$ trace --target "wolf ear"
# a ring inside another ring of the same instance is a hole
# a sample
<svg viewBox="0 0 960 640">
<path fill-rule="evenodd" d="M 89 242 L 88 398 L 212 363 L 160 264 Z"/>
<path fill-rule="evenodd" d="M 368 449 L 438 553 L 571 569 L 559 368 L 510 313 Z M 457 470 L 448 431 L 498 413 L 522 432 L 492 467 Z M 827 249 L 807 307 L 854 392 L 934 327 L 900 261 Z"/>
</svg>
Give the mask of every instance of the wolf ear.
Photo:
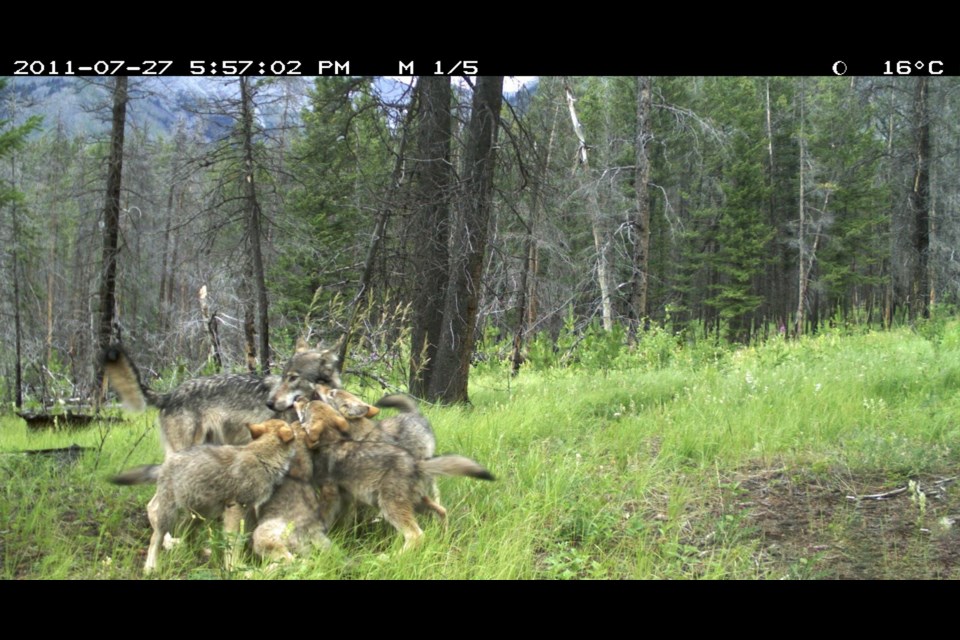
<svg viewBox="0 0 960 640">
<path fill-rule="evenodd" d="M 342 334 L 340 338 L 332 345 L 326 348 L 318 347 L 323 353 L 325 357 L 331 360 L 335 365 L 339 360 L 339 354 L 347 337 L 346 334 Z"/>
<path fill-rule="evenodd" d="M 338 408 L 343 415 L 348 418 L 356 418 L 365 417 L 370 418 L 376 415 L 380 412 L 379 408 L 365 403 L 349 394 L 337 394 L 335 391 L 331 393 L 338 395 L 343 399 Z"/>
<path fill-rule="evenodd" d="M 319 441 L 325 425 L 321 424 L 318 429 L 311 425 L 300 423 L 303 430 L 302 435 L 306 440 L 306 444 L 308 448 L 315 448 Z"/>
<path fill-rule="evenodd" d="M 295 434 L 292 428 L 288 425 L 284 425 L 277 430 L 277 434 L 280 439 L 283 443 L 287 443 L 295 439 Z"/>
<path fill-rule="evenodd" d="M 296 353 L 301 353 L 310 350 L 309 344 L 305 338 L 299 337 L 296 344 Z"/>
<path fill-rule="evenodd" d="M 318 445 L 320 437 L 320 432 L 316 432 L 316 433 L 312 430 L 306 430 L 306 444 L 308 448 L 313 449 Z"/>
<path fill-rule="evenodd" d="M 334 425 L 340 432 L 345 433 L 349 433 L 349 426 L 347 420 L 343 417 L 339 415 L 335 415 L 332 419 Z"/>
<path fill-rule="evenodd" d="M 259 423 L 255 424 L 248 424 L 248 427 L 254 440 L 258 439 L 266 433 L 268 429 L 265 423 Z"/>
<path fill-rule="evenodd" d="M 349 418 L 355 418 L 362 417 L 371 418 L 377 415 L 380 411 L 380 409 L 374 406 L 359 401 L 346 403 L 342 411 L 345 416 Z"/>
</svg>

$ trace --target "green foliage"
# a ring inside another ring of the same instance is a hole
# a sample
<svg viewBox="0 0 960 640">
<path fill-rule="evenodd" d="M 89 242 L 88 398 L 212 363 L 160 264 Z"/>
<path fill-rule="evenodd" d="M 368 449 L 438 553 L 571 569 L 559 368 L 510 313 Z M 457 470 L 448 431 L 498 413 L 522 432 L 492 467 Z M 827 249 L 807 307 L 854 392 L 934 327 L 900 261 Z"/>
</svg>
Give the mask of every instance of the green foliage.
<svg viewBox="0 0 960 640">
<path fill-rule="evenodd" d="M 555 339 L 545 332 L 538 333 L 529 344 L 527 356 L 528 366 L 533 370 L 546 372 L 556 368 L 569 368 L 600 372 L 631 369 L 660 369 L 665 367 L 683 352 L 679 336 L 670 333 L 667 329 L 654 325 L 648 330 L 640 333 L 634 345 L 628 346 L 626 327 L 617 323 L 608 331 L 603 329 L 599 320 L 595 319 L 583 328 L 576 327 L 575 318 L 571 310 L 566 317 L 564 327 Z"/>
<path fill-rule="evenodd" d="M 846 301 L 857 287 L 882 285 L 883 281 L 881 265 L 889 250 L 888 221 L 884 213 L 884 203 L 890 199 L 890 187 L 876 180 L 884 152 L 882 142 L 871 129 L 875 108 L 861 100 L 852 83 L 836 78 L 822 78 L 814 81 L 805 100 L 808 121 L 806 135 L 810 160 L 810 203 L 815 224 L 812 231 L 820 230 L 826 235 L 817 256 L 819 281 L 833 301 Z"/>
<path fill-rule="evenodd" d="M 512 340 L 501 336 L 501 331 L 490 323 L 484 329 L 482 334 L 476 342 L 475 352 L 476 356 L 473 363 L 473 371 L 480 375 L 489 375 L 508 374 L 512 369 L 512 364 L 510 360 L 513 350 Z"/>
<path fill-rule="evenodd" d="M 23 148 L 28 135 L 39 127 L 42 119 L 38 116 L 32 116 L 22 124 L 15 126 L 11 126 L 11 120 L 0 118 L 0 158 L 4 158 L 13 152 Z M 24 196 L 6 180 L 1 180 L 0 185 L 0 207 L 14 200 L 21 200 Z M 0 96 L 5 91 L 7 80 L 0 77 Z"/>
<path fill-rule="evenodd" d="M 719 125 L 729 131 L 729 141 L 724 153 L 716 161 L 722 195 L 719 212 L 716 218 L 716 241 L 719 247 L 711 262 L 721 277 L 712 287 L 714 293 L 707 303 L 716 308 L 726 325 L 727 339 L 741 343 L 749 339 L 752 329 L 752 315 L 764 299 L 756 291 L 754 282 L 764 266 L 772 231 L 766 222 L 763 210 L 770 193 L 764 176 L 763 105 L 757 80 L 744 78 L 716 78 L 708 87 L 708 99 L 718 105 L 714 113 Z"/>
<path fill-rule="evenodd" d="M 295 188 L 289 198 L 288 210 L 291 216 L 284 228 L 284 236 L 277 239 L 280 250 L 269 274 L 269 286 L 276 294 L 274 310 L 283 315 L 304 318 L 307 306 L 317 288 L 323 287 L 321 302 L 326 303 L 341 289 L 343 280 L 356 277 L 372 228 L 370 212 L 376 210 L 390 167 L 390 149 L 394 142 L 384 112 L 372 94 L 369 79 L 341 77 L 317 78 L 309 97 L 309 106 L 302 112 L 303 134 L 293 144 Z"/>
</svg>

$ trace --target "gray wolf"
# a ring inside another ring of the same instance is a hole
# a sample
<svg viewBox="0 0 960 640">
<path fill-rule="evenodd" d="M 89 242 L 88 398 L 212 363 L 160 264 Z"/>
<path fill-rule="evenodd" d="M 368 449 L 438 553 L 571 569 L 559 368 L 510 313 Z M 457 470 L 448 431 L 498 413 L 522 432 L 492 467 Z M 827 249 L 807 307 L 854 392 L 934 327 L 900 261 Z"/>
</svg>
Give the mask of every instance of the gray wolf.
<svg viewBox="0 0 960 640">
<path fill-rule="evenodd" d="M 146 574 L 155 570 L 161 543 L 168 547 L 177 541 L 171 537 L 186 510 L 206 519 L 219 518 L 230 505 L 239 505 L 245 509 L 255 511 L 269 499 L 286 475 L 296 451 L 295 445 L 296 437 L 293 428 L 284 421 L 275 419 L 248 426 L 253 441 L 244 446 L 230 445 L 199 445 L 169 454 L 158 472 L 156 493 L 148 504 L 147 511 L 153 530 L 144 569 Z M 224 529 L 232 533 L 229 523 L 225 522 Z"/>
<path fill-rule="evenodd" d="M 320 486 L 334 485 L 360 502 L 379 508 L 383 517 L 404 536 L 404 551 L 417 544 L 423 534 L 414 516 L 414 507 L 422 502 L 444 519 L 447 512 L 428 495 L 429 480 L 438 475 L 471 477 L 493 481 L 493 475 L 478 463 L 464 456 L 448 455 L 422 460 L 416 458 L 404 448 L 384 442 L 351 440 L 346 419 L 331 406 L 319 400 L 311 401 L 301 398 L 295 403 L 302 424 L 314 441 L 314 482 Z M 335 517 L 337 505 L 331 504 L 328 521 Z"/>
<path fill-rule="evenodd" d="M 297 421 L 290 425 L 296 433 L 297 439 L 295 450 L 287 475 L 268 500 L 258 510 L 258 521 L 251 538 L 254 553 L 263 558 L 274 561 L 293 559 L 294 555 L 313 547 L 329 548 L 330 542 L 326 535 L 329 523 L 324 520 L 331 500 L 339 500 L 339 493 L 331 488 L 319 491 L 314 488 L 313 482 L 314 466 L 310 448 L 317 445 L 317 435 L 308 433 Z"/>
<path fill-rule="evenodd" d="M 245 444 L 251 440 L 247 425 L 275 418 L 293 403 L 279 402 L 275 396 L 279 391 L 303 388 L 312 393 L 314 384 L 322 383 L 335 387 L 341 386 L 337 365 L 338 358 L 335 346 L 329 349 L 311 348 L 303 341 L 299 341 L 296 352 L 286 365 L 281 375 L 263 377 L 251 374 L 225 374 L 203 377 L 187 381 L 168 393 L 156 393 L 144 384 L 136 367 L 121 346 L 113 345 L 105 349 L 101 357 L 106 376 L 126 407 L 132 410 L 142 410 L 148 405 L 160 408 L 160 431 L 166 455 L 203 443 L 224 444 Z M 142 467 L 123 473 L 136 482 L 137 474 L 155 474 L 156 470 Z"/>
<path fill-rule="evenodd" d="M 325 350 L 311 349 L 302 341 L 298 343 L 296 353 L 287 364 L 281 374 L 279 383 L 274 386 L 266 401 L 267 406 L 274 411 L 283 412 L 292 408 L 295 400 L 303 396 L 311 396 L 315 393 L 314 386 L 319 383 L 335 388 L 342 387 L 337 368 L 339 343 Z"/>
</svg>

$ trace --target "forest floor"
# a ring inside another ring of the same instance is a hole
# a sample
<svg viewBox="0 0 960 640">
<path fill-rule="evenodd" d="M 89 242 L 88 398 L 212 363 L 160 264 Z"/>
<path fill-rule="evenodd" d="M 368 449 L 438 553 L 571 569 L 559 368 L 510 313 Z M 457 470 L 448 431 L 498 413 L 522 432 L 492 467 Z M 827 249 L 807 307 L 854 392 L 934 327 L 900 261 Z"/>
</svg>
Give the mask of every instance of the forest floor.
<svg viewBox="0 0 960 640">
<path fill-rule="evenodd" d="M 738 476 L 731 484 L 728 512 L 737 515 L 758 541 L 757 561 L 780 567 L 785 577 L 835 579 L 917 579 L 960 578 L 960 487 L 955 476 L 924 474 L 911 481 L 893 482 L 878 473 L 856 475 L 827 473 L 791 472 L 780 468 L 755 470 Z"/>
</svg>

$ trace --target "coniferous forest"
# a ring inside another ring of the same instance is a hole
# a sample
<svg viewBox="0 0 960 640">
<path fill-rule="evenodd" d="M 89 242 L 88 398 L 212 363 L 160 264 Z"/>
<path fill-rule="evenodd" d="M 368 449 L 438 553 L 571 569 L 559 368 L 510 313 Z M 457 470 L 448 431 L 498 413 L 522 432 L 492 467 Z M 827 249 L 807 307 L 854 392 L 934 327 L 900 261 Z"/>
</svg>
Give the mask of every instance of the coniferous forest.
<svg viewBox="0 0 960 640">
<path fill-rule="evenodd" d="M 465 401 L 470 364 L 497 358 L 521 369 L 531 358 L 561 357 L 570 340 L 601 333 L 632 347 L 656 330 L 681 345 L 699 342 L 750 344 L 778 335 L 788 339 L 839 327 L 887 328 L 921 322 L 935 310 L 953 309 L 960 296 L 960 182 L 960 85 L 951 77 L 541 77 L 519 86 L 501 77 L 392 79 L 367 77 L 194 79 L 193 91 L 177 88 L 167 78 L 58 79 L 54 85 L 9 78 L 0 89 L 0 332 L 0 375 L 4 404 L 92 398 L 99 390 L 96 356 L 105 344 L 120 339 L 149 374 L 277 369 L 300 336 L 342 344 L 345 368 L 432 401 Z"/>
</svg>

